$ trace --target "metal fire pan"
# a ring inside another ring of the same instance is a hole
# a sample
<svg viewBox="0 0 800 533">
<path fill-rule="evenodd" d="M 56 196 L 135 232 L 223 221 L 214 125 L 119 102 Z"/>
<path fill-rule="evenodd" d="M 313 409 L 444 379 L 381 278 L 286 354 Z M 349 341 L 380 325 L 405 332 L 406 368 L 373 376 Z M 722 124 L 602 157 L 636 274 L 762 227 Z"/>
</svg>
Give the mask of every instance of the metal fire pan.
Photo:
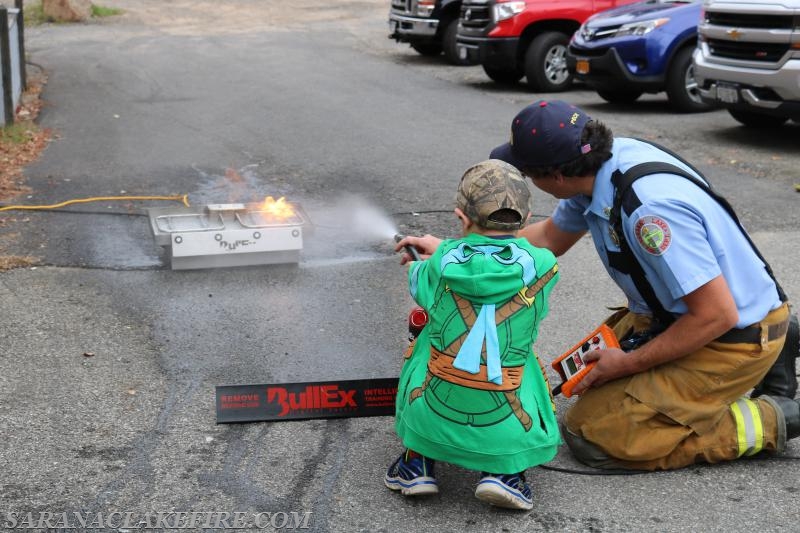
<svg viewBox="0 0 800 533">
<path fill-rule="evenodd" d="M 157 245 L 166 246 L 170 244 L 170 235 L 177 232 L 214 231 L 225 229 L 225 223 L 220 214 L 209 215 L 204 206 L 198 207 L 174 207 L 152 208 L 148 209 L 149 223 Z"/>
<path fill-rule="evenodd" d="M 156 244 L 166 248 L 174 270 L 216 267 L 299 262 L 304 234 L 310 234 L 313 227 L 306 213 L 298 204 L 287 203 L 292 209 L 294 215 L 285 220 L 279 219 L 262 209 L 262 203 L 245 204 L 213 204 L 195 207 L 174 206 L 148 209 L 150 225 Z"/>
</svg>

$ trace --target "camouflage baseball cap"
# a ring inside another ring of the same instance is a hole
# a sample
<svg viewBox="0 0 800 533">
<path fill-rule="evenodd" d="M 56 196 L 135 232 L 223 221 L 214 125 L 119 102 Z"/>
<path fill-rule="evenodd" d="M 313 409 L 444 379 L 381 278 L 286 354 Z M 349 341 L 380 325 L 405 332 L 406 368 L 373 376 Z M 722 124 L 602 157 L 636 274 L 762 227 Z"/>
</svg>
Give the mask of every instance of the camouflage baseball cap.
<svg viewBox="0 0 800 533">
<path fill-rule="evenodd" d="M 530 213 L 531 193 L 525 179 L 515 167 L 501 160 L 489 159 L 468 168 L 462 177 L 457 193 L 456 204 L 468 218 L 483 228 L 505 230 L 516 230 L 524 226 Z M 492 215 L 500 210 L 511 210 L 519 215 L 519 222 L 502 222 L 490 219 Z"/>
</svg>

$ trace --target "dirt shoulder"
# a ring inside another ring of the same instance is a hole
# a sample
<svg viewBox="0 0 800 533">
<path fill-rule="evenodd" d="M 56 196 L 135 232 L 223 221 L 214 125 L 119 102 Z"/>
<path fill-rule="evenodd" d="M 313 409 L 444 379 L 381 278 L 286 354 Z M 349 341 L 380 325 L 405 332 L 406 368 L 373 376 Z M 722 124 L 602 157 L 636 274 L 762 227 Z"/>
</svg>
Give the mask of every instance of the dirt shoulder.
<svg viewBox="0 0 800 533">
<path fill-rule="evenodd" d="M 23 172 L 26 165 L 36 160 L 47 145 L 51 137 L 51 131 L 35 124 L 43 104 L 41 93 L 47 81 L 46 73 L 38 68 L 29 66 L 26 70 L 27 87 L 21 96 L 13 125 L 8 125 L 0 131 L 0 205 L 12 203 L 16 199 L 31 190 L 25 185 Z M 0 271 L 32 265 L 38 262 L 35 257 L 6 255 L 4 240 L 13 239 L 15 234 L 5 234 L 0 241 Z M 16 222 L 25 215 L 23 211 L 7 211 L 0 219 L 0 229 Z"/>
</svg>

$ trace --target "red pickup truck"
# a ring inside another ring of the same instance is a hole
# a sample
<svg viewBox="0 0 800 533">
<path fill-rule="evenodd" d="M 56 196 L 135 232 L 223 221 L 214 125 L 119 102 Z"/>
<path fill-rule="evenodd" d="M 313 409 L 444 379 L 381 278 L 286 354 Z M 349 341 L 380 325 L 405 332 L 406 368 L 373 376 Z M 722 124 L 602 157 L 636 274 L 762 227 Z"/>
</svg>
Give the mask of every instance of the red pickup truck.
<svg viewBox="0 0 800 533">
<path fill-rule="evenodd" d="M 567 90 L 572 82 L 572 73 L 567 69 L 566 55 L 570 38 L 585 20 L 594 13 L 633 2 L 637 0 L 462 0 L 459 24 L 456 39 L 458 53 L 462 59 L 481 64 L 488 77 L 499 83 L 517 83 L 524 75 L 531 90 L 542 92 L 557 92 Z"/>
</svg>

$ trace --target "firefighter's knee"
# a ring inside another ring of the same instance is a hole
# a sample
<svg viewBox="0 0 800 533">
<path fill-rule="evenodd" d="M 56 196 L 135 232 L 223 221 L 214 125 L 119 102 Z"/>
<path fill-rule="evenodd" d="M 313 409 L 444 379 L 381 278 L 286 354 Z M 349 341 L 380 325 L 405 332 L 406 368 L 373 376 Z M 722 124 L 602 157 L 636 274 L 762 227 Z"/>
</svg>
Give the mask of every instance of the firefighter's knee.
<svg viewBox="0 0 800 533">
<path fill-rule="evenodd" d="M 602 469 L 617 469 L 621 467 L 618 461 L 606 454 L 602 449 L 573 432 L 566 427 L 562 425 L 562 433 L 564 440 L 575 458 L 580 462 L 590 467 Z"/>
</svg>

